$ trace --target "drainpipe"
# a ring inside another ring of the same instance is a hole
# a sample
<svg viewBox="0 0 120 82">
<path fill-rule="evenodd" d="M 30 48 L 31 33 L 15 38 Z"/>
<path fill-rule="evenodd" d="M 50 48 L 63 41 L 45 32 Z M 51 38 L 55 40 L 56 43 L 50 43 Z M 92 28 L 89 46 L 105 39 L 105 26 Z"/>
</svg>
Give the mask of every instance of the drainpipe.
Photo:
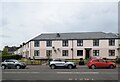
<svg viewBox="0 0 120 82">
<path fill-rule="evenodd" d="M 72 53 L 72 62 L 74 58 L 73 57 L 73 39 L 72 42 L 72 49 L 71 47 Z"/>
<path fill-rule="evenodd" d="M 29 55 L 30 53 L 30 58 L 28 59 L 31 59 L 31 40 L 30 42 L 30 51 Z"/>
</svg>

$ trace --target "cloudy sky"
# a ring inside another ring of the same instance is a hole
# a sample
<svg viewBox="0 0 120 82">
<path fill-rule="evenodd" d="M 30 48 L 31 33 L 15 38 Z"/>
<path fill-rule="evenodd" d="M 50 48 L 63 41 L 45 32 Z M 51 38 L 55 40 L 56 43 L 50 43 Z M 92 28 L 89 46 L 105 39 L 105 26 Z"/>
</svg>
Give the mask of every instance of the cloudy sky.
<svg viewBox="0 0 120 82">
<path fill-rule="evenodd" d="M 7 45 L 10 46 L 18 46 L 24 42 L 26 42 L 31 39 L 42 33 L 65 32 L 100 32 L 98 31 L 107 32 L 118 33 L 118 0 L 106 0 L 106 2 L 103 0 L 17 0 L 19 1 L 13 0 L 5 0 L 0 3 L 0 11 L 3 13 L 0 13 L 0 40 L 1 42 L 0 49 Z"/>
</svg>

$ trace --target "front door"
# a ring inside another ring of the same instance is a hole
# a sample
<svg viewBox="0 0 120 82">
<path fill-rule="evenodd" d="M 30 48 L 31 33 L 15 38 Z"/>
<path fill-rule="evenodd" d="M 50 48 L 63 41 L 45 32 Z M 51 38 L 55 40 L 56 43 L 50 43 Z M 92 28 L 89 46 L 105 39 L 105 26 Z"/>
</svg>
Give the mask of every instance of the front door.
<svg viewBox="0 0 120 82">
<path fill-rule="evenodd" d="M 86 50 L 86 55 L 85 59 L 88 59 L 90 57 L 89 50 Z"/>
<path fill-rule="evenodd" d="M 85 59 L 91 58 L 90 57 L 90 52 L 91 48 L 85 48 Z"/>
</svg>

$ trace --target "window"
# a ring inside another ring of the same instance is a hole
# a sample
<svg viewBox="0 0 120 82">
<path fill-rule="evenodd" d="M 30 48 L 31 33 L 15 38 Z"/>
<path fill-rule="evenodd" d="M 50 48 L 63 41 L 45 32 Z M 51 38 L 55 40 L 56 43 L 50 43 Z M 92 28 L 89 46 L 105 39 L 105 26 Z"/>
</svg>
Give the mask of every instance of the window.
<svg viewBox="0 0 120 82">
<path fill-rule="evenodd" d="M 115 50 L 109 50 L 109 56 L 115 56 Z"/>
<path fill-rule="evenodd" d="M 52 50 L 46 50 L 46 56 L 49 57 L 52 55 Z"/>
<path fill-rule="evenodd" d="M 101 59 L 99 59 L 99 62 L 107 62 L 105 60 Z"/>
<path fill-rule="evenodd" d="M 39 56 L 39 50 L 34 50 L 34 56 Z"/>
<path fill-rule="evenodd" d="M 77 56 L 83 56 L 83 50 L 77 50 Z"/>
<path fill-rule="evenodd" d="M 93 46 L 99 46 L 99 40 L 93 40 Z"/>
<path fill-rule="evenodd" d="M 83 46 L 83 40 L 77 40 L 77 46 Z"/>
<path fill-rule="evenodd" d="M 4 62 L 15 62 L 12 60 L 7 60 Z"/>
<path fill-rule="evenodd" d="M 5 60 L 5 62 L 9 62 L 9 60 Z"/>
<path fill-rule="evenodd" d="M 50 40 L 46 42 L 46 46 L 48 47 L 52 47 L 52 41 Z"/>
<path fill-rule="evenodd" d="M 53 60 L 54 61 L 59 61 L 59 62 L 63 60 L 57 59 Z"/>
<path fill-rule="evenodd" d="M 27 45 L 28 49 L 29 47 L 29 42 Z"/>
<path fill-rule="evenodd" d="M 68 40 L 63 40 L 62 42 L 62 46 L 68 46 Z"/>
<path fill-rule="evenodd" d="M 63 56 L 68 56 L 68 50 L 63 50 L 62 53 Z"/>
<path fill-rule="evenodd" d="M 109 46 L 115 46 L 115 39 L 109 39 Z"/>
<path fill-rule="evenodd" d="M 99 62 L 99 60 L 94 60 L 91 62 Z"/>
<path fill-rule="evenodd" d="M 39 41 L 34 41 L 34 47 L 39 47 Z"/>
<path fill-rule="evenodd" d="M 93 56 L 99 56 L 99 50 L 93 50 Z"/>
</svg>

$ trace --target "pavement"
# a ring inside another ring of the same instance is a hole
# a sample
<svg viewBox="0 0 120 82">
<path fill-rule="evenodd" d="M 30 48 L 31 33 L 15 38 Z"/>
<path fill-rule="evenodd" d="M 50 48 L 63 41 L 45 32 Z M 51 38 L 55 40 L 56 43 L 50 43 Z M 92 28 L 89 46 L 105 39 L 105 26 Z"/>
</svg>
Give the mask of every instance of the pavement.
<svg viewBox="0 0 120 82">
<path fill-rule="evenodd" d="M 88 69 L 87 65 L 80 66 L 78 65 L 76 69 L 66 69 L 62 68 L 54 69 L 50 69 L 48 65 L 28 65 L 26 69 L 3 69 L 2 72 L 2 79 L 5 80 L 118 80 L 118 67 L 115 69 Z"/>
</svg>

